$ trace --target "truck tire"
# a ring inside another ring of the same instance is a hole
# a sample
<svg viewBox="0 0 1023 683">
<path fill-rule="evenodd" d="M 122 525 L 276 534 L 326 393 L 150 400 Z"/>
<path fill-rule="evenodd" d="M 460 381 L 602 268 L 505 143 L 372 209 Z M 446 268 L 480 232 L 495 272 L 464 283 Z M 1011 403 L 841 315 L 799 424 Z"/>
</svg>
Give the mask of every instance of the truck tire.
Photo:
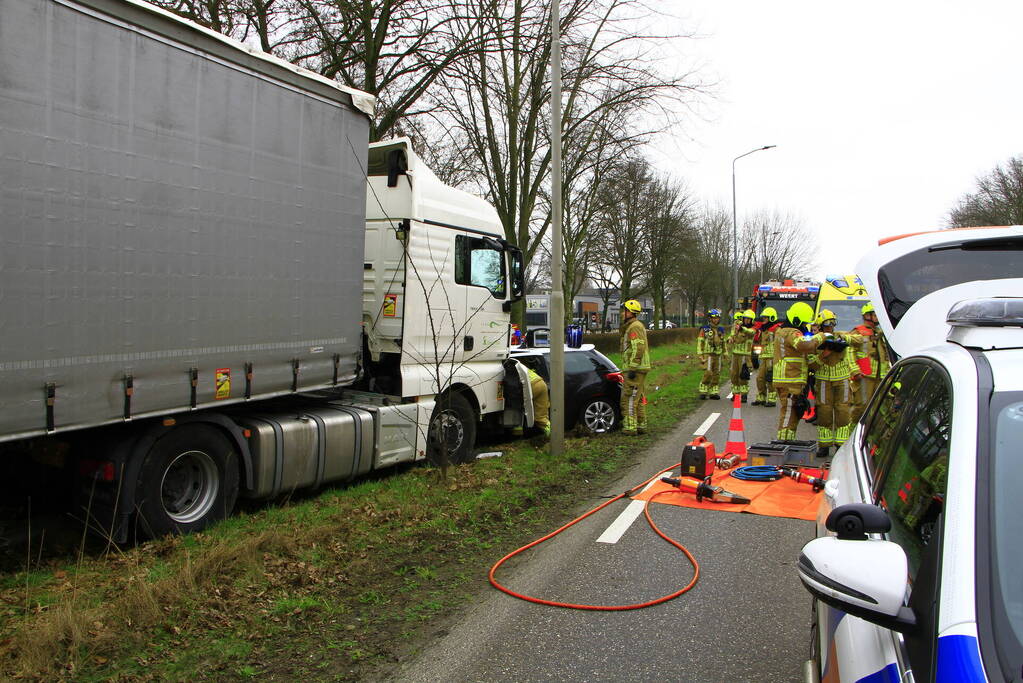
<svg viewBox="0 0 1023 683">
<path fill-rule="evenodd" d="M 474 459 L 474 449 L 476 433 L 476 418 L 475 413 L 467 399 L 457 392 L 451 392 L 438 397 L 430 422 L 427 458 L 435 465 L 443 465 L 445 460 L 442 454 L 446 449 L 448 464 L 457 464 L 469 462 Z"/>
<path fill-rule="evenodd" d="M 199 423 L 182 425 L 156 441 L 145 457 L 137 483 L 136 504 L 139 511 L 139 531 L 144 536 L 153 538 L 168 534 L 186 534 L 201 530 L 231 514 L 238 495 L 239 483 L 238 456 L 229 440 L 214 427 Z"/>
</svg>

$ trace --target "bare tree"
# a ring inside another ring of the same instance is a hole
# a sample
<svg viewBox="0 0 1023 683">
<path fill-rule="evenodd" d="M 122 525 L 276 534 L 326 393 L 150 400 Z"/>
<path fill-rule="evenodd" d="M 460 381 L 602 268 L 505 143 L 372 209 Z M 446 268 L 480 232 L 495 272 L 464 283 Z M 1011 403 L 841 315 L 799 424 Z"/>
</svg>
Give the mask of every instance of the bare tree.
<svg viewBox="0 0 1023 683">
<path fill-rule="evenodd" d="M 706 206 L 693 212 L 690 248 L 684 250 L 677 261 L 672 285 L 684 294 L 689 306 L 688 316 L 693 321 L 706 310 L 715 307 L 728 309 L 725 304 L 731 297 L 730 257 L 731 251 L 731 213 L 722 206 Z"/>
<path fill-rule="evenodd" d="M 696 240 L 691 226 L 694 217 L 693 199 L 684 183 L 666 178 L 661 178 L 653 181 L 645 193 L 651 215 L 643 227 L 643 236 L 648 252 L 648 266 L 646 276 L 647 289 L 654 303 L 653 320 L 656 329 L 664 314 L 666 300 L 683 254 L 691 249 Z"/>
<path fill-rule="evenodd" d="M 787 212 L 760 210 L 747 215 L 744 219 L 739 232 L 740 296 L 747 296 L 757 284 L 772 279 L 795 278 L 812 271 L 816 265 L 817 240 L 799 216 Z"/>
<path fill-rule="evenodd" d="M 1023 156 L 1017 156 L 1009 159 L 1005 166 L 997 166 L 987 174 L 976 179 L 977 189 L 961 197 L 949 213 L 948 227 L 966 227 L 1012 225 L 1023 224 Z"/>
<path fill-rule="evenodd" d="M 544 242 L 551 215 L 543 193 L 550 165 L 548 64 L 550 55 L 549 3 L 542 0 L 514 0 L 496 5 L 478 0 L 477 17 L 490 16 L 490 21 L 478 27 L 492 39 L 488 50 L 479 50 L 474 59 L 460 61 L 440 79 L 445 91 L 436 95 L 437 119 L 453 122 L 448 135 L 467 141 L 465 146 L 484 179 L 482 189 L 498 210 L 508 241 L 520 247 L 529 261 Z M 674 104 L 702 93 L 705 86 L 690 73 L 674 75 L 660 69 L 658 37 L 636 29 L 639 5 L 631 0 L 570 0 L 562 5 L 561 37 L 564 48 L 564 111 L 562 135 L 568 150 L 577 149 L 581 159 L 594 150 L 587 143 L 605 144 L 604 132 L 615 130 L 620 140 L 639 144 L 659 126 L 641 125 L 641 115 L 656 112 L 661 115 L 645 117 L 663 127 L 671 124 Z M 577 177 L 585 177 L 582 166 Z"/>
<path fill-rule="evenodd" d="M 649 252 L 644 237 L 645 226 L 652 217 L 652 212 L 647 191 L 652 181 L 651 171 L 647 163 L 636 159 L 618 163 L 603 186 L 603 210 L 601 216 L 604 238 L 599 246 L 599 265 L 607 270 L 618 285 L 621 300 L 625 301 L 642 289 L 649 262 Z"/>
</svg>

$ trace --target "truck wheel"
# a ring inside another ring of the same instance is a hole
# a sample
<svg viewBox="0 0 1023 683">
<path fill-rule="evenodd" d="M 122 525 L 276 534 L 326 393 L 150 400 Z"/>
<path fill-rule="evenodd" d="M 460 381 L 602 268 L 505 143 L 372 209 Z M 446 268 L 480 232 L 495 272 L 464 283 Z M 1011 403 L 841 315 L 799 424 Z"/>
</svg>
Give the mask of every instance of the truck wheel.
<svg viewBox="0 0 1023 683">
<path fill-rule="evenodd" d="M 184 534 L 198 531 L 226 517 L 231 513 L 238 495 L 239 481 L 238 457 L 231 443 L 216 428 L 203 424 L 187 424 L 177 428 L 157 441 L 146 455 L 137 484 L 136 501 L 140 516 L 140 530 L 145 536 L 156 537 L 172 533 Z"/>
<path fill-rule="evenodd" d="M 433 465 L 452 464 L 470 462 L 474 457 L 473 451 L 476 433 L 476 416 L 469 402 L 460 393 L 452 392 L 438 397 L 430 422 L 428 450 L 428 458 Z M 442 457 L 446 451 L 447 457 Z"/>
</svg>

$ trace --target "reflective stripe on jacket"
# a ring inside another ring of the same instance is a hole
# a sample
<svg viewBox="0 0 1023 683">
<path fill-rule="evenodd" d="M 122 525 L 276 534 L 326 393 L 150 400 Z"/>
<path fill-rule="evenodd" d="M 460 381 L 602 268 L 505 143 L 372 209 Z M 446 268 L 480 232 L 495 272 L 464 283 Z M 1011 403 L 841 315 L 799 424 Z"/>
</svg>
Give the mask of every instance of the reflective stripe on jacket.
<svg viewBox="0 0 1023 683">
<path fill-rule="evenodd" d="M 621 344 L 624 370 L 647 370 L 651 369 L 646 331 L 643 324 L 637 319 L 633 319 L 626 327 L 623 333 Z"/>
<path fill-rule="evenodd" d="M 773 374 L 774 385 L 782 384 L 802 386 L 807 381 L 807 355 L 814 351 L 823 340 L 822 335 L 810 336 L 805 336 L 801 330 L 791 327 L 782 327 L 776 334 L 775 352 L 776 356 Z"/>
</svg>

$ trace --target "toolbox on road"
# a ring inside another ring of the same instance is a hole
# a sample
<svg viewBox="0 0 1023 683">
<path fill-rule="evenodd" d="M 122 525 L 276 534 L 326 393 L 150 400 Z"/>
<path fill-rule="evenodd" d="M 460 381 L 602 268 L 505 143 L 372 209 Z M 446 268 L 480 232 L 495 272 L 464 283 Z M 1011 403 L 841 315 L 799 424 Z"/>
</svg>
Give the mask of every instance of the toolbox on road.
<svg viewBox="0 0 1023 683">
<path fill-rule="evenodd" d="M 749 465 L 754 466 L 770 465 L 777 466 L 789 464 L 808 465 L 814 464 L 814 458 L 817 451 L 817 445 L 816 441 L 796 440 L 773 440 L 768 443 L 754 443 L 749 448 Z"/>
</svg>

